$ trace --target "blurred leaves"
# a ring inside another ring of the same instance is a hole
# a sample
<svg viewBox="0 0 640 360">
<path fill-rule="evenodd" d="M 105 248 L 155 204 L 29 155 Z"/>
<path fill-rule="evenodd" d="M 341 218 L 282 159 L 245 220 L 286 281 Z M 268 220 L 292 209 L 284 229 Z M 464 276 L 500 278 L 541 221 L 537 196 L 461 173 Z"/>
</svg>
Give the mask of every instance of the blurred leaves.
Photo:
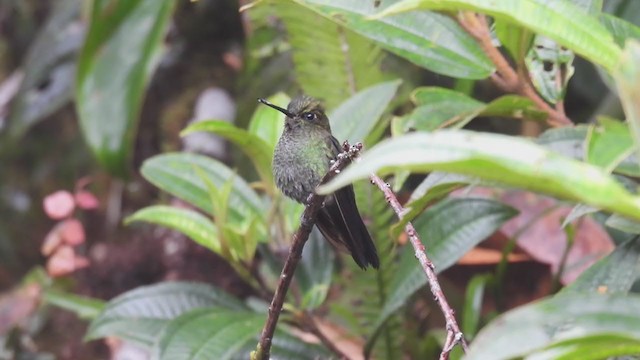
<svg viewBox="0 0 640 360">
<path fill-rule="evenodd" d="M 380 49 L 367 39 L 323 17 L 316 14 L 310 9 L 295 2 L 273 1 L 272 5 L 275 13 L 283 22 L 286 28 L 295 68 L 297 81 L 306 94 L 322 99 L 326 106 L 331 109 L 335 107 L 357 91 L 379 82 L 384 79 L 380 69 L 381 54 Z"/>
<path fill-rule="evenodd" d="M 613 73 L 620 98 L 632 136 L 635 142 L 636 154 L 640 160 L 640 102 L 637 100 L 640 99 L 640 42 L 633 40 L 627 42 L 618 66 Z"/>
<path fill-rule="evenodd" d="M 637 345 L 640 340 L 640 298 L 636 295 L 608 295 L 580 293 L 554 297 L 523 306 L 506 313 L 497 318 L 481 331 L 472 343 L 465 359 L 471 360 L 480 359 L 509 359 L 533 354 L 550 346 L 559 348 L 571 341 L 582 346 L 566 346 L 563 350 L 566 356 L 561 359 L 600 359 L 603 357 L 590 357 L 567 355 L 568 354 L 584 354 L 583 346 L 593 343 L 593 337 L 609 336 L 624 337 L 636 345 L 614 354 L 637 354 Z M 596 347 L 600 351 L 607 349 L 611 350 L 611 343 L 607 341 Z"/>
<path fill-rule="evenodd" d="M 620 245 L 610 254 L 593 265 L 582 274 L 571 284 L 560 292 L 561 295 L 575 293 L 624 294 L 628 293 L 632 286 L 638 279 L 640 275 L 640 237 L 637 236 Z"/>
<path fill-rule="evenodd" d="M 81 46 L 85 34 L 85 30 L 79 19 L 81 0 L 64 0 L 57 3 L 52 14 L 34 41 L 24 61 L 23 69 L 24 77 L 12 106 L 10 117 L 10 132 L 13 136 L 20 137 L 32 126 L 49 116 L 71 101 L 73 92 L 73 81 L 76 68 L 75 57 Z"/>
<path fill-rule="evenodd" d="M 607 171 L 611 172 L 634 151 L 635 146 L 628 127 L 623 123 L 614 119 L 599 117 L 599 126 L 590 126 L 586 141 L 586 149 L 585 160 L 589 163 L 603 168 Z"/>
<path fill-rule="evenodd" d="M 223 137 L 238 146 L 242 151 L 246 153 L 253 163 L 261 179 L 267 186 L 270 189 L 274 187 L 271 171 L 271 163 L 273 155 L 273 151 L 267 143 L 260 137 L 246 130 L 237 127 L 225 121 L 203 121 L 194 123 L 182 131 L 181 135 L 184 136 L 194 132 L 205 131 L 213 133 Z"/>
<path fill-rule="evenodd" d="M 488 77 L 494 69 L 492 64 L 475 41 L 451 17 L 431 12 L 411 12 L 373 20 L 369 17 L 382 8 L 394 3 L 390 0 L 380 1 L 379 9 L 375 1 L 345 0 L 295 0 L 314 11 L 375 42 L 381 47 L 418 65 L 437 73 L 454 77 L 473 79 L 482 79 Z"/>
<path fill-rule="evenodd" d="M 345 101 L 329 116 L 333 135 L 340 141 L 348 141 L 352 144 L 363 141 L 380 120 L 384 112 L 393 98 L 401 82 L 397 80 L 387 82 L 374 85 L 363 90 L 350 97 Z"/>
<path fill-rule="evenodd" d="M 514 95 L 506 95 L 498 98 L 486 104 L 457 91 L 438 87 L 420 87 L 413 91 L 412 98 L 417 107 L 409 114 L 402 117 L 394 118 L 392 125 L 393 135 L 399 135 L 414 130 L 431 131 L 444 127 L 452 127 L 461 128 L 477 116 L 522 118 L 542 121 L 546 119 L 547 114 L 537 109 L 530 99 Z"/>
<path fill-rule="evenodd" d="M 431 260 L 434 264 L 437 272 L 442 272 L 452 265 L 473 247 L 493 233 L 505 222 L 516 215 L 516 211 L 510 207 L 492 200 L 471 198 L 463 199 L 450 198 L 439 203 L 426 210 L 413 224 L 423 242 Z M 376 322 L 375 328 L 381 326 L 391 314 L 397 310 L 420 288 L 424 286 L 427 282 L 424 272 L 416 263 L 411 247 L 407 246 L 400 263 L 400 267 L 391 282 L 391 287 L 385 303 Z"/>
<path fill-rule="evenodd" d="M 401 14 L 419 9 L 424 9 L 446 11 L 456 11 L 467 10 L 487 14 L 492 16 L 499 21 L 505 21 L 516 24 L 552 39 L 561 45 L 610 71 L 615 68 L 621 54 L 621 50 L 614 41 L 613 37 L 595 18 L 566 0 L 556 1 L 533 0 L 525 2 L 516 2 L 509 0 L 448 0 L 440 1 L 418 0 L 402 0 L 375 15 L 374 19 L 383 19 L 391 15 Z"/>
<path fill-rule="evenodd" d="M 156 65 L 163 38 L 176 1 L 168 0 L 132 0 L 128 1 L 94 0 L 91 7 L 90 24 L 83 48 L 79 57 L 76 81 L 76 105 L 84 137 L 100 163 L 111 173 L 118 176 L 126 176 L 129 171 L 129 163 L 145 88 Z"/>
</svg>

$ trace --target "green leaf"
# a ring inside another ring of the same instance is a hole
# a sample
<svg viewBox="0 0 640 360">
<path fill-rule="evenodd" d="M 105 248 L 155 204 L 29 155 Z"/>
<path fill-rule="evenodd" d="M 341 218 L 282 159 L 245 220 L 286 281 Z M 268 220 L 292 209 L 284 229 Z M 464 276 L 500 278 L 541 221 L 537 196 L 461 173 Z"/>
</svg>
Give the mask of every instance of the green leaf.
<svg viewBox="0 0 640 360">
<path fill-rule="evenodd" d="M 269 147 L 269 153 L 272 156 L 276 145 L 283 131 L 284 125 L 284 115 L 268 107 L 264 106 L 258 105 L 250 121 L 248 129 L 250 133 L 261 138 Z M 266 99 L 276 105 L 286 108 L 291 99 L 285 93 L 279 93 Z"/>
<path fill-rule="evenodd" d="M 129 224 L 137 221 L 144 221 L 164 226 L 179 231 L 189 237 L 197 243 L 209 249 L 218 254 L 221 254 L 221 248 L 218 230 L 210 219 L 192 210 L 166 206 L 158 205 L 148 207 L 140 210 L 125 219 L 125 224 Z"/>
<path fill-rule="evenodd" d="M 495 33 L 503 47 L 507 49 L 512 58 L 518 64 L 523 63 L 525 56 L 529 50 L 533 39 L 533 33 L 528 30 L 507 21 L 498 21 L 500 20 L 494 22 L 495 26 Z"/>
<path fill-rule="evenodd" d="M 259 137 L 246 130 L 237 127 L 224 121 L 204 121 L 197 122 L 189 126 L 181 132 L 181 137 L 194 132 L 205 131 L 213 133 L 223 137 L 237 145 L 252 161 L 262 181 L 267 184 L 269 189 L 273 188 L 273 178 L 271 170 L 271 164 L 273 156 L 273 151 L 266 142 Z"/>
<path fill-rule="evenodd" d="M 437 87 L 422 87 L 415 90 L 412 95 L 412 98 L 417 107 L 408 117 L 398 118 L 399 124 L 403 132 L 407 132 L 412 129 L 430 131 L 437 129 L 446 122 L 462 114 L 475 112 L 483 108 L 483 103 L 468 96 L 458 92 L 449 89 Z"/>
<path fill-rule="evenodd" d="M 627 119 L 631 133 L 636 145 L 636 154 L 640 159 L 640 102 L 637 100 L 640 99 L 640 42 L 633 40 L 627 42 L 618 67 L 613 71 L 613 75 L 621 102 Z"/>
<path fill-rule="evenodd" d="M 376 125 L 390 102 L 394 96 L 401 82 L 400 80 L 394 80 L 369 87 L 359 92 L 342 103 L 330 116 L 332 131 L 335 137 L 341 141 L 347 140 L 352 144 L 356 142 L 363 142 L 366 137 Z"/>
<path fill-rule="evenodd" d="M 468 35 L 454 20 L 447 16 L 429 12 L 414 12 L 373 20 L 368 18 L 378 10 L 374 1 L 348 0 L 295 0 L 312 9 L 321 15 L 375 42 L 383 48 L 416 64 L 437 73 L 458 78 L 479 79 L 486 78 L 494 71 L 494 67 L 475 40 Z"/>
<path fill-rule="evenodd" d="M 613 214 L 606 220 L 605 225 L 609 227 L 633 234 L 640 234 L 640 222 L 631 220 L 616 214 Z"/>
<path fill-rule="evenodd" d="M 502 96 L 486 104 L 459 92 L 444 88 L 434 87 L 422 87 L 415 90 L 412 97 L 417 106 L 412 113 L 404 117 L 394 119 L 396 133 L 405 133 L 411 130 L 417 130 L 432 131 L 442 127 L 455 125 L 456 129 L 462 127 L 477 116 L 523 118 L 542 121 L 546 119 L 547 114 L 538 110 L 531 100 L 519 96 L 511 95 Z"/>
<path fill-rule="evenodd" d="M 579 125 L 574 127 L 569 127 L 550 129 L 544 132 L 536 141 L 539 144 L 555 152 L 567 157 L 579 160 L 583 160 L 585 153 L 584 143 L 588 133 L 588 127 L 583 125 Z"/>
<path fill-rule="evenodd" d="M 247 310 L 243 303 L 221 290 L 208 285 L 184 282 L 169 282 L 148 286 L 144 286 L 125 293 L 109 301 L 104 309 L 97 318 L 92 321 L 86 335 L 86 339 L 90 340 L 110 336 L 115 336 L 148 347 L 155 343 L 164 326 L 172 319 L 194 309 L 215 306 L 231 310 Z"/>
<path fill-rule="evenodd" d="M 156 65 L 164 36 L 176 1 L 170 0 L 132 0 L 128 1 L 94 0 L 91 9 L 89 30 L 79 58 L 76 79 L 76 105 L 80 120 L 81 129 L 89 146 L 103 166 L 113 174 L 124 176 L 128 171 L 129 162 L 145 88 Z"/>
<path fill-rule="evenodd" d="M 102 300 L 86 297 L 51 289 L 47 289 L 44 294 L 44 301 L 47 303 L 77 314 L 81 319 L 95 319 L 105 306 L 105 302 Z"/>
<path fill-rule="evenodd" d="M 262 217 L 264 209 L 263 202 L 253 189 L 239 176 L 222 163 L 218 161 L 202 155 L 186 153 L 168 153 L 151 157 L 143 163 L 141 170 L 142 175 L 153 184 L 163 190 L 192 204 L 210 214 L 213 212 L 212 205 L 209 199 L 208 190 L 199 174 L 201 172 L 218 187 L 222 187 L 229 179 L 233 178 L 233 191 L 230 196 L 229 207 L 231 219 L 240 223 L 244 218 L 249 216 Z"/>
<path fill-rule="evenodd" d="M 445 197 L 452 191 L 464 186 L 474 179 L 454 174 L 439 172 L 432 172 L 427 177 L 419 186 L 415 188 L 408 202 L 405 206 L 405 211 L 402 217 L 391 229 L 392 236 L 397 237 L 403 231 L 405 226 L 408 222 L 412 221 L 430 205 Z"/>
<path fill-rule="evenodd" d="M 602 13 L 599 18 L 601 23 L 613 36 L 617 44 L 622 48 L 625 44 L 626 40 L 632 38 L 640 41 L 640 27 L 633 24 L 620 18 L 606 13 Z"/>
<path fill-rule="evenodd" d="M 462 330 L 467 339 L 471 339 L 477 333 L 482 313 L 482 306 L 485 289 L 492 276 L 484 275 L 475 275 L 468 284 L 466 291 L 464 302 L 462 322 Z"/>
<path fill-rule="evenodd" d="M 554 1 L 536 0 L 513 1 L 506 0 L 404 0 L 394 4 L 376 15 L 372 19 L 384 19 L 388 16 L 407 12 L 412 10 L 423 9 L 446 11 L 455 11 L 466 10 L 488 14 L 498 20 L 516 24 L 552 39 L 561 45 L 581 55 L 590 61 L 603 66 L 607 70 L 612 71 L 616 66 L 621 54 L 621 50 L 614 41 L 612 36 L 594 17 L 567 1 L 563 0 Z"/>
<path fill-rule="evenodd" d="M 502 315 L 482 329 L 471 345 L 465 360 L 506 359 L 520 357 L 564 341 L 602 335 L 624 336 L 637 341 L 640 337 L 640 297 L 633 295 L 604 295 L 579 293 L 555 297 L 517 308 Z"/>
<path fill-rule="evenodd" d="M 624 294 L 628 293 L 634 283 L 637 281 L 640 274 L 640 237 L 636 236 L 622 244 L 617 246 L 614 251 L 590 267 L 583 273 L 572 283 L 561 291 L 558 295 L 562 295 L 580 292 L 583 293 L 606 293 L 611 294 L 620 293 Z"/>
<path fill-rule="evenodd" d="M 183 359 L 187 360 L 231 359 L 249 342 L 254 343 L 253 339 L 260 333 L 264 319 L 264 315 L 243 311 L 231 311 L 227 309 L 199 309 L 184 314 L 169 323 L 162 333 L 157 346 L 159 359 L 179 360 Z"/>
<path fill-rule="evenodd" d="M 384 80 L 380 69 L 381 51 L 373 42 L 347 29 L 316 13 L 311 9 L 303 4 L 290 1 L 273 1 L 274 14 L 280 18 L 287 30 L 287 38 L 292 50 L 292 56 L 298 82 L 306 94 L 322 99 L 328 108 L 333 108 L 342 102 L 357 91 Z M 326 77 L 330 73 L 330 80 Z"/>
<path fill-rule="evenodd" d="M 600 126 L 590 126 L 586 141 L 586 154 L 585 159 L 587 162 L 603 168 L 608 172 L 612 171 L 626 158 L 634 151 L 634 142 L 629 132 L 629 128 L 623 123 L 614 119 L 603 117 L 598 117 Z"/>
<path fill-rule="evenodd" d="M 574 360 L 572 359 L 589 360 L 599 360 L 603 359 L 620 360 L 626 359 L 631 360 L 636 357 L 616 357 L 623 355 L 636 355 L 640 353 L 640 340 L 621 335 L 615 335 L 605 334 L 603 335 L 588 336 L 576 339 L 561 341 L 550 346 L 548 350 L 541 351 L 535 354 L 535 359 Z"/>
<path fill-rule="evenodd" d="M 517 213 L 513 208 L 492 200 L 471 198 L 451 198 L 435 205 L 427 210 L 415 221 L 414 225 L 424 244 L 429 257 L 434 264 L 437 272 L 443 271 L 452 265 L 467 252 L 498 229 L 501 225 Z M 407 256 L 403 257 L 400 267 L 395 276 L 387 299 L 374 327 L 376 329 L 384 323 L 388 317 L 401 307 L 415 292 L 427 283 L 426 275 L 413 255 L 413 251 L 407 250 Z"/>
<path fill-rule="evenodd" d="M 366 178 L 373 172 L 382 175 L 405 169 L 420 172 L 438 170 L 473 176 L 483 179 L 499 182 L 506 185 L 543 193 L 561 198 L 586 204 L 640 220 L 640 197 L 631 194 L 611 176 L 599 168 L 561 156 L 525 139 L 503 135 L 473 132 L 462 130 L 453 131 L 443 130 L 432 133 L 417 133 L 399 137 L 380 143 L 364 154 L 358 162 L 347 168 L 327 184 L 319 187 L 318 192 L 325 194 L 331 192 L 356 180 Z"/>
<path fill-rule="evenodd" d="M 83 42 L 84 32 L 78 25 L 80 21 L 81 0 L 65 0 L 52 3 L 53 7 L 51 14 L 31 44 L 27 54 L 21 65 L 24 77 L 19 84 L 20 88 L 12 102 L 9 123 L 9 131 L 12 136 L 19 137 L 29 130 L 35 124 L 53 114 L 71 101 L 72 97 L 76 65 L 74 60 Z"/>
<path fill-rule="evenodd" d="M 574 73 L 573 61 L 575 56 L 573 52 L 559 45 L 554 41 L 544 36 L 537 35 L 531 48 L 525 59 L 526 66 L 533 84 L 540 95 L 548 102 L 554 104 L 562 100 L 565 94 L 568 82 Z"/>
<path fill-rule="evenodd" d="M 308 310 L 312 310 L 320 306 L 325 300 L 331 285 L 334 266 L 335 255 L 333 250 L 326 240 L 322 237 L 318 231 L 313 231 L 303 250 L 301 262 L 295 273 L 295 278 L 299 286 L 303 296 L 301 307 Z"/>
</svg>

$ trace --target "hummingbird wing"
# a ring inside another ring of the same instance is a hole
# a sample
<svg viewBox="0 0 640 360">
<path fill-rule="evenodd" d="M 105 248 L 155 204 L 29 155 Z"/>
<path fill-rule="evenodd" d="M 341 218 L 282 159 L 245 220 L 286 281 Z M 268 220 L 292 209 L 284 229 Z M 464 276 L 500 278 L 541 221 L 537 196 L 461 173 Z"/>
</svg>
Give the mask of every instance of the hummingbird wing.
<svg viewBox="0 0 640 360">
<path fill-rule="evenodd" d="M 328 196 L 323 207 L 319 212 L 316 224 L 325 238 L 340 249 L 348 251 L 359 266 L 364 269 L 369 265 L 377 269 L 379 266 L 379 260 L 375 246 L 367 230 L 359 213 L 355 199 L 354 188 L 350 185 L 337 190 L 334 194 Z M 340 151 L 339 143 L 335 138 L 331 137 L 331 147 L 333 154 L 333 159 Z"/>
</svg>

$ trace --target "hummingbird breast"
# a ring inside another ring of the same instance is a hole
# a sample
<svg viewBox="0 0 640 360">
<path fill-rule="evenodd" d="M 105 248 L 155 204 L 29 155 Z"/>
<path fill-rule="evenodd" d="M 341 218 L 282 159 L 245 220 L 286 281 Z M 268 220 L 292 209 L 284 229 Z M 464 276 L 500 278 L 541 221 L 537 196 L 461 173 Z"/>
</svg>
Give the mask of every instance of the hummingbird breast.
<svg viewBox="0 0 640 360">
<path fill-rule="evenodd" d="M 296 134 L 283 133 L 276 147 L 272 166 L 276 185 L 285 195 L 301 203 L 306 203 L 307 198 L 315 189 L 330 167 L 330 162 L 335 156 L 330 146 L 331 142 L 330 133 L 322 134 L 313 131 L 303 132 L 296 132 Z"/>
</svg>

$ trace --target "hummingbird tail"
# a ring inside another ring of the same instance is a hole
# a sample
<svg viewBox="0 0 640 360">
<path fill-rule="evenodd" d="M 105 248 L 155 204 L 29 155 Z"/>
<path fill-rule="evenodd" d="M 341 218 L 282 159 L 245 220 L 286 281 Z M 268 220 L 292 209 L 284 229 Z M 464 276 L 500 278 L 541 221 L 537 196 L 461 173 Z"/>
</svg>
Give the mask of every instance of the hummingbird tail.
<svg viewBox="0 0 640 360">
<path fill-rule="evenodd" d="M 366 269 L 369 265 L 376 269 L 379 269 L 379 260 L 376 248 L 361 218 L 356 205 L 352 187 L 348 186 L 339 190 L 330 198 L 326 201 L 324 206 L 319 213 L 316 224 L 325 238 L 337 247 L 342 250 L 350 253 L 354 260 L 362 269 Z"/>
</svg>

